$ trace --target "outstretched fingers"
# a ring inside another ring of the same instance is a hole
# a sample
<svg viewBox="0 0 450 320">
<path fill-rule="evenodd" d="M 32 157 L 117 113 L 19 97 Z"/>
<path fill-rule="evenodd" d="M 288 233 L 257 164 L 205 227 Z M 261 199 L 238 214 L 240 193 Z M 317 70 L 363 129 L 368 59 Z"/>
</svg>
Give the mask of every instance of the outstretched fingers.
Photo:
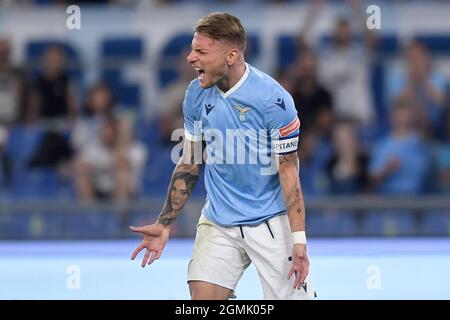
<svg viewBox="0 0 450 320">
<path fill-rule="evenodd" d="M 146 265 L 149 259 L 152 252 L 153 251 L 151 251 L 148 249 L 147 249 L 142 261 L 141 266 L 142 267 L 144 268 Z"/>
<path fill-rule="evenodd" d="M 143 233 L 143 228 L 141 227 L 130 226 L 129 229 L 134 232 L 137 233 Z"/>
<path fill-rule="evenodd" d="M 142 242 L 133 252 L 131 256 L 131 260 L 134 260 L 136 256 L 140 253 L 140 250 L 141 252 L 143 248 L 144 250 L 144 246 Z"/>
<path fill-rule="evenodd" d="M 156 251 L 152 251 L 151 254 L 150 258 L 148 262 L 148 265 L 152 264 L 155 260 L 159 259 L 159 258 L 161 255 L 162 251 L 160 250 Z"/>
</svg>

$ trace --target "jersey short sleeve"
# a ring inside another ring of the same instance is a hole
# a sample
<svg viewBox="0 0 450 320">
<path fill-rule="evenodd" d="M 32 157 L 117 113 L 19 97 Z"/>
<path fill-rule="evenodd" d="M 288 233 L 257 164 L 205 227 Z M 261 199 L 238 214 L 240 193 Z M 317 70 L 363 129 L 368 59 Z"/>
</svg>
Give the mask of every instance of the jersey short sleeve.
<svg viewBox="0 0 450 320">
<path fill-rule="evenodd" d="M 266 120 L 271 139 L 271 144 L 272 152 L 276 155 L 282 155 L 296 152 L 298 147 L 298 139 L 300 127 L 300 121 L 297 115 L 297 111 L 292 98 L 287 92 L 281 92 L 273 96 L 268 102 L 268 107 L 266 116 Z"/>
<path fill-rule="evenodd" d="M 192 141 L 202 141 L 201 127 L 196 126 L 196 122 L 201 120 L 197 119 L 196 110 L 196 94 L 197 90 L 195 88 L 195 82 L 193 81 L 188 87 L 186 91 L 183 103 L 184 126 L 185 134 L 185 139 Z"/>
</svg>

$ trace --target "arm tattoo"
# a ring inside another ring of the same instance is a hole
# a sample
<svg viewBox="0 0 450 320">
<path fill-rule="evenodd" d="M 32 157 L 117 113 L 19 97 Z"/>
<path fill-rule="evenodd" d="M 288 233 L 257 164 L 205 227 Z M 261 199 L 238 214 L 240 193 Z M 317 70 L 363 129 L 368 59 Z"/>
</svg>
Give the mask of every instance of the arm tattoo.
<svg viewBox="0 0 450 320">
<path fill-rule="evenodd" d="M 169 225 L 173 223 L 189 198 L 199 178 L 199 174 L 197 169 L 197 165 L 178 165 L 175 170 L 171 180 L 165 204 L 158 218 L 158 222 L 164 225 Z M 181 171 L 187 167 L 191 167 L 189 171 Z"/>
<path fill-rule="evenodd" d="M 160 223 L 164 225 L 169 225 L 173 223 L 179 214 L 192 193 L 195 186 L 198 181 L 199 177 L 201 162 L 195 162 L 196 158 L 195 146 L 195 142 L 186 142 L 182 158 L 175 168 L 169 186 L 165 203 L 157 220 Z M 196 157 L 201 156 L 201 153 Z"/>
<path fill-rule="evenodd" d="M 297 185 L 294 185 L 291 189 L 287 197 L 286 203 L 288 211 L 290 211 L 298 207 L 298 205 L 301 199 L 300 196 L 300 191 Z M 297 213 L 300 210 L 301 213 L 301 210 L 299 209 L 297 209 Z"/>
<path fill-rule="evenodd" d="M 285 195 L 285 201 L 288 212 L 294 212 L 300 215 L 304 212 L 300 204 L 302 200 L 300 188 L 298 181 L 292 181 L 291 179 L 292 186 L 287 187 Z M 287 155 L 283 155 L 278 157 L 280 167 L 285 167 L 286 165 L 294 163 L 296 168 L 298 169 L 298 159 L 296 154 L 289 154 Z"/>
<path fill-rule="evenodd" d="M 290 159 L 286 156 L 282 155 L 284 156 L 279 156 L 279 164 L 280 166 L 290 161 Z"/>
</svg>

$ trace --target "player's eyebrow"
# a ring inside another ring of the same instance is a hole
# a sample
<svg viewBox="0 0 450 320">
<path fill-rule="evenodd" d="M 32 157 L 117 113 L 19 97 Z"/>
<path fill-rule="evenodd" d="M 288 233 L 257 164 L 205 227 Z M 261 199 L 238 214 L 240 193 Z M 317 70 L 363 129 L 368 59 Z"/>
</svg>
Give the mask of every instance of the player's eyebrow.
<svg viewBox="0 0 450 320">
<path fill-rule="evenodd" d="M 197 52 L 207 52 L 207 49 L 203 48 L 199 47 L 201 48 L 198 47 L 194 48 L 191 44 L 190 48 L 191 46 L 191 50 L 193 50 Z"/>
</svg>

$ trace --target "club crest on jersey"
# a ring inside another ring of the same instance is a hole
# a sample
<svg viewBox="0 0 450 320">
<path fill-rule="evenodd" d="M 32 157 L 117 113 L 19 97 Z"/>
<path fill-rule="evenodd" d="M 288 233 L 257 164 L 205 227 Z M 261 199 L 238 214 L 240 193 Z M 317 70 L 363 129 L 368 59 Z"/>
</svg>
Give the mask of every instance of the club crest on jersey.
<svg viewBox="0 0 450 320">
<path fill-rule="evenodd" d="M 239 106 L 234 106 L 234 107 L 239 113 L 239 119 L 240 121 L 244 121 L 246 120 L 246 116 L 247 112 L 251 111 L 252 109 L 248 107 L 241 106 L 237 105 Z"/>
</svg>

